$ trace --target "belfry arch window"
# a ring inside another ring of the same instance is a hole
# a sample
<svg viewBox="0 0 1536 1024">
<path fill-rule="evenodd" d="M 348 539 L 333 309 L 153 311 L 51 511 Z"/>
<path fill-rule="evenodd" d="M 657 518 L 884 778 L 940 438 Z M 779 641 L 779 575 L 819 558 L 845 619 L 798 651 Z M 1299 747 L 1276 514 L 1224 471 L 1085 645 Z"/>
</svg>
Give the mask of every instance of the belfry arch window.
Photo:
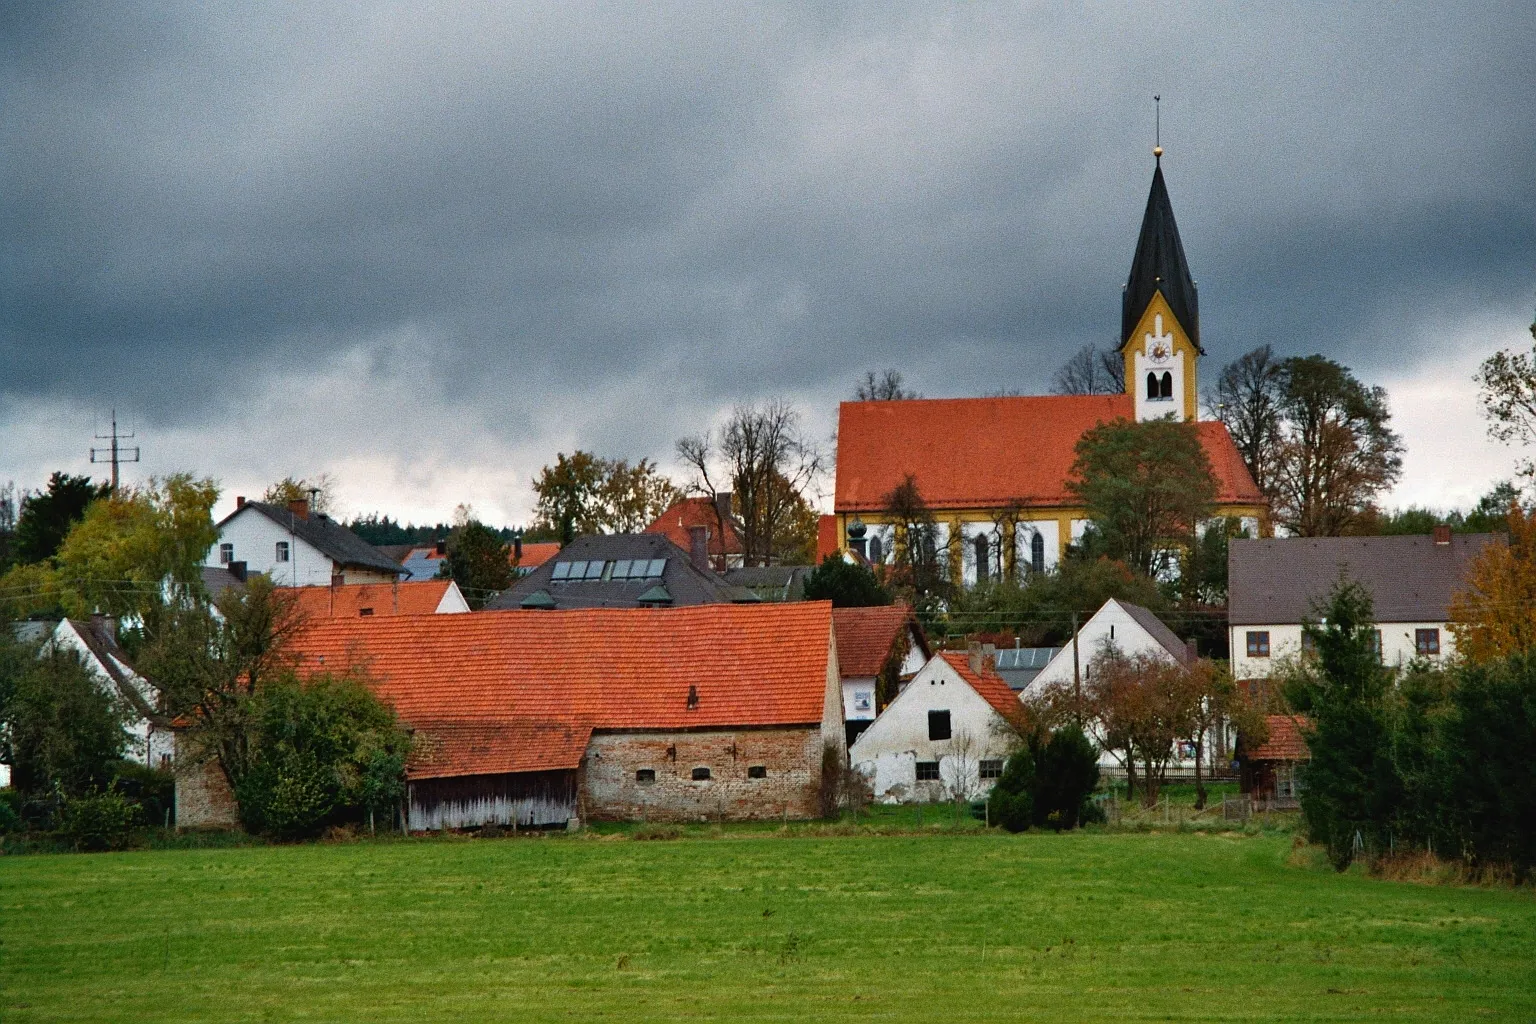
<svg viewBox="0 0 1536 1024">
<path fill-rule="evenodd" d="M 973 541 L 976 570 L 976 579 L 978 583 L 985 582 L 988 578 L 989 547 L 987 536 L 976 536 Z"/>
<path fill-rule="evenodd" d="M 1157 400 L 1160 396 L 1160 387 L 1155 372 L 1149 372 L 1146 379 L 1147 387 L 1147 400 Z"/>
<path fill-rule="evenodd" d="M 1161 375 L 1160 388 L 1160 398 L 1170 400 L 1173 398 L 1173 381 L 1171 372 L 1166 371 Z"/>
<path fill-rule="evenodd" d="M 1045 546 L 1043 534 L 1035 531 L 1030 542 L 1030 564 L 1032 571 L 1039 573 L 1045 570 Z"/>
</svg>

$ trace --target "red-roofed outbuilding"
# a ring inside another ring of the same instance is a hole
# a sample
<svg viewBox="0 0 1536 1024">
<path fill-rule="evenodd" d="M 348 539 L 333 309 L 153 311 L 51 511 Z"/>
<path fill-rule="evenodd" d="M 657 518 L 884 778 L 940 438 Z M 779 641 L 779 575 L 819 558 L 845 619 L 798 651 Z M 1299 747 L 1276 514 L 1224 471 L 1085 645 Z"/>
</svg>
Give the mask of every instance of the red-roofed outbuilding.
<svg viewBox="0 0 1536 1024">
<path fill-rule="evenodd" d="M 417 751 L 409 768 L 411 828 L 468 827 L 495 821 L 547 827 L 571 818 L 673 820 L 808 817 L 817 812 L 823 746 L 844 744 L 831 604 L 824 602 L 751 605 L 718 604 L 666 609 L 643 608 L 482 612 L 469 615 L 326 620 L 311 623 L 295 642 L 301 674 L 358 672 L 417 734 Z"/>
</svg>

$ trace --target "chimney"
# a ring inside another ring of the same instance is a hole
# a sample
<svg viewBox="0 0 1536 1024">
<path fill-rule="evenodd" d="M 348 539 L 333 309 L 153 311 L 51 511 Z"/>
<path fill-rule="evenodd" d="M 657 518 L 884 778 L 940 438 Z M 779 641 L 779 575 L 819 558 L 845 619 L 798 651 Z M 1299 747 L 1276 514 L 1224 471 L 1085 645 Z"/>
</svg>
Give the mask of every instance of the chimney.
<svg viewBox="0 0 1536 1024">
<path fill-rule="evenodd" d="M 307 519 L 309 516 L 309 503 L 308 499 L 294 499 L 287 503 L 288 510 L 298 519 Z"/>
<path fill-rule="evenodd" d="M 714 496 L 715 507 L 721 519 L 722 523 L 728 520 L 732 513 L 732 492 L 727 491 L 725 492 L 717 492 Z"/>
<path fill-rule="evenodd" d="M 239 582 L 244 583 L 247 581 L 248 570 L 246 561 L 232 561 L 225 566 L 228 572 L 236 578 Z"/>
<path fill-rule="evenodd" d="M 983 671 L 984 659 L 984 647 L 979 641 L 967 641 L 967 661 L 971 671 L 978 674 Z"/>
<path fill-rule="evenodd" d="M 97 611 L 92 613 L 90 620 L 91 628 L 93 633 L 111 646 L 117 646 L 117 620 L 113 617 Z"/>
<path fill-rule="evenodd" d="M 237 496 L 236 501 L 236 509 L 239 510 L 245 507 L 247 500 L 245 496 Z"/>
<path fill-rule="evenodd" d="M 342 573 L 333 571 L 330 578 L 330 587 L 338 587 L 345 584 L 345 579 Z"/>
<path fill-rule="evenodd" d="M 513 555 L 514 561 L 520 563 L 523 554 L 522 539 L 522 533 L 519 531 L 514 534 L 513 541 Z"/>
<path fill-rule="evenodd" d="M 446 556 L 446 539 L 440 539 L 435 542 L 435 553 L 439 556 Z"/>
<path fill-rule="evenodd" d="M 1450 525 L 1438 525 L 1433 528 L 1433 543 L 1437 546 L 1448 546 L 1451 542 L 1451 535 L 1452 531 Z"/>
<path fill-rule="evenodd" d="M 688 528 L 690 544 L 690 559 L 695 568 L 704 571 L 709 571 L 708 548 L 708 528 L 699 524 Z"/>
</svg>

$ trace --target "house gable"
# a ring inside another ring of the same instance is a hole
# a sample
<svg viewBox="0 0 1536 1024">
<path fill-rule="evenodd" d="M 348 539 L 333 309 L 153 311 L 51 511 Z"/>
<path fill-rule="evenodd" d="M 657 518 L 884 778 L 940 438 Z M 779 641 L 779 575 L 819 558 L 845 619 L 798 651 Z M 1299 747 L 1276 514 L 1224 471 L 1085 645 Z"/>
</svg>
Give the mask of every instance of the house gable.
<svg viewBox="0 0 1536 1024">
<path fill-rule="evenodd" d="M 1187 651 L 1177 637 L 1147 609 L 1111 598 L 1079 629 L 1078 638 L 1082 645 L 1077 667 L 1084 681 L 1089 678 L 1094 657 L 1110 646 L 1131 657 L 1147 651 L 1183 663 L 1187 657 Z M 1068 640 L 1041 672 L 1030 681 L 1023 693 L 1034 696 L 1050 686 L 1072 685 L 1074 680 L 1074 640 Z"/>
</svg>

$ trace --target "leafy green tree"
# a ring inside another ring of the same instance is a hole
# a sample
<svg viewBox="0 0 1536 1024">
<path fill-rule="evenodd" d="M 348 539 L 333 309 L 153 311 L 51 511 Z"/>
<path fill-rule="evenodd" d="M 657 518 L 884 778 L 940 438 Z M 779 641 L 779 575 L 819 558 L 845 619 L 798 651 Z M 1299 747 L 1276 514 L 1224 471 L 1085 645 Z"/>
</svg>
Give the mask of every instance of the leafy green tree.
<svg viewBox="0 0 1536 1024">
<path fill-rule="evenodd" d="M 537 497 L 534 533 L 552 533 L 565 545 L 579 535 L 615 532 L 638 532 L 651 523 L 682 495 L 653 462 L 643 458 L 632 467 L 626 460 L 609 460 L 578 449 L 570 455 L 559 453 L 554 467 L 545 466 L 533 484 Z"/>
<path fill-rule="evenodd" d="M 473 610 L 478 610 L 512 583 L 511 548 L 494 530 L 472 518 L 457 525 L 449 536 L 447 544 L 447 556 L 442 572 L 454 579 Z"/>
<path fill-rule="evenodd" d="M 1138 422 L 1121 419 L 1097 425 L 1084 433 L 1076 447 L 1076 458 L 1067 488 L 1083 502 L 1111 555 L 1146 576 L 1166 567 L 1171 552 L 1192 546 L 1197 524 L 1210 516 L 1217 485 L 1194 423 L 1169 420 Z"/>
<path fill-rule="evenodd" d="M 829 554 L 806 578 L 804 584 L 804 596 L 806 600 L 830 600 L 835 607 L 861 607 L 891 604 L 892 596 L 883 589 L 872 571 L 866 566 L 850 562 L 836 554 Z"/>
<path fill-rule="evenodd" d="M 102 687 L 77 653 L 47 645 L 40 651 L 33 645 L 14 644 L 7 639 L 5 652 L 0 654 L 0 700 L 0 760 L 11 766 L 12 785 L 29 801 L 40 802 L 56 814 L 58 799 L 83 796 L 109 785 L 129 740 L 125 727 L 125 708 Z"/>
<path fill-rule="evenodd" d="M 1356 835 L 1371 850 L 1383 849 L 1401 792 L 1401 781 L 1393 764 L 1387 705 L 1392 673 L 1382 664 L 1378 633 L 1373 624 L 1371 596 L 1358 584 L 1342 578 L 1320 609 L 1323 622 L 1303 627 L 1316 650 L 1316 671 L 1306 678 L 1305 702 L 1311 714 L 1311 727 L 1304 732 L 1311 755 L 1300 803 L 1311 839 L 1326 845 L 1333 864 L 1342 871 L 1353 859 Z"/>
<path fill-rule="evenodd" d="M 110 484 L 95 485 L 88 476 L 76 476 L 54 471 L 45 491 L 28 494 L 23 498 L 16 526 L 15 557 L 20 563 L 36 563 L 53 557 L 74 523 L 81 519 L 92 502 L 108 496 Z"/>
</svg>

